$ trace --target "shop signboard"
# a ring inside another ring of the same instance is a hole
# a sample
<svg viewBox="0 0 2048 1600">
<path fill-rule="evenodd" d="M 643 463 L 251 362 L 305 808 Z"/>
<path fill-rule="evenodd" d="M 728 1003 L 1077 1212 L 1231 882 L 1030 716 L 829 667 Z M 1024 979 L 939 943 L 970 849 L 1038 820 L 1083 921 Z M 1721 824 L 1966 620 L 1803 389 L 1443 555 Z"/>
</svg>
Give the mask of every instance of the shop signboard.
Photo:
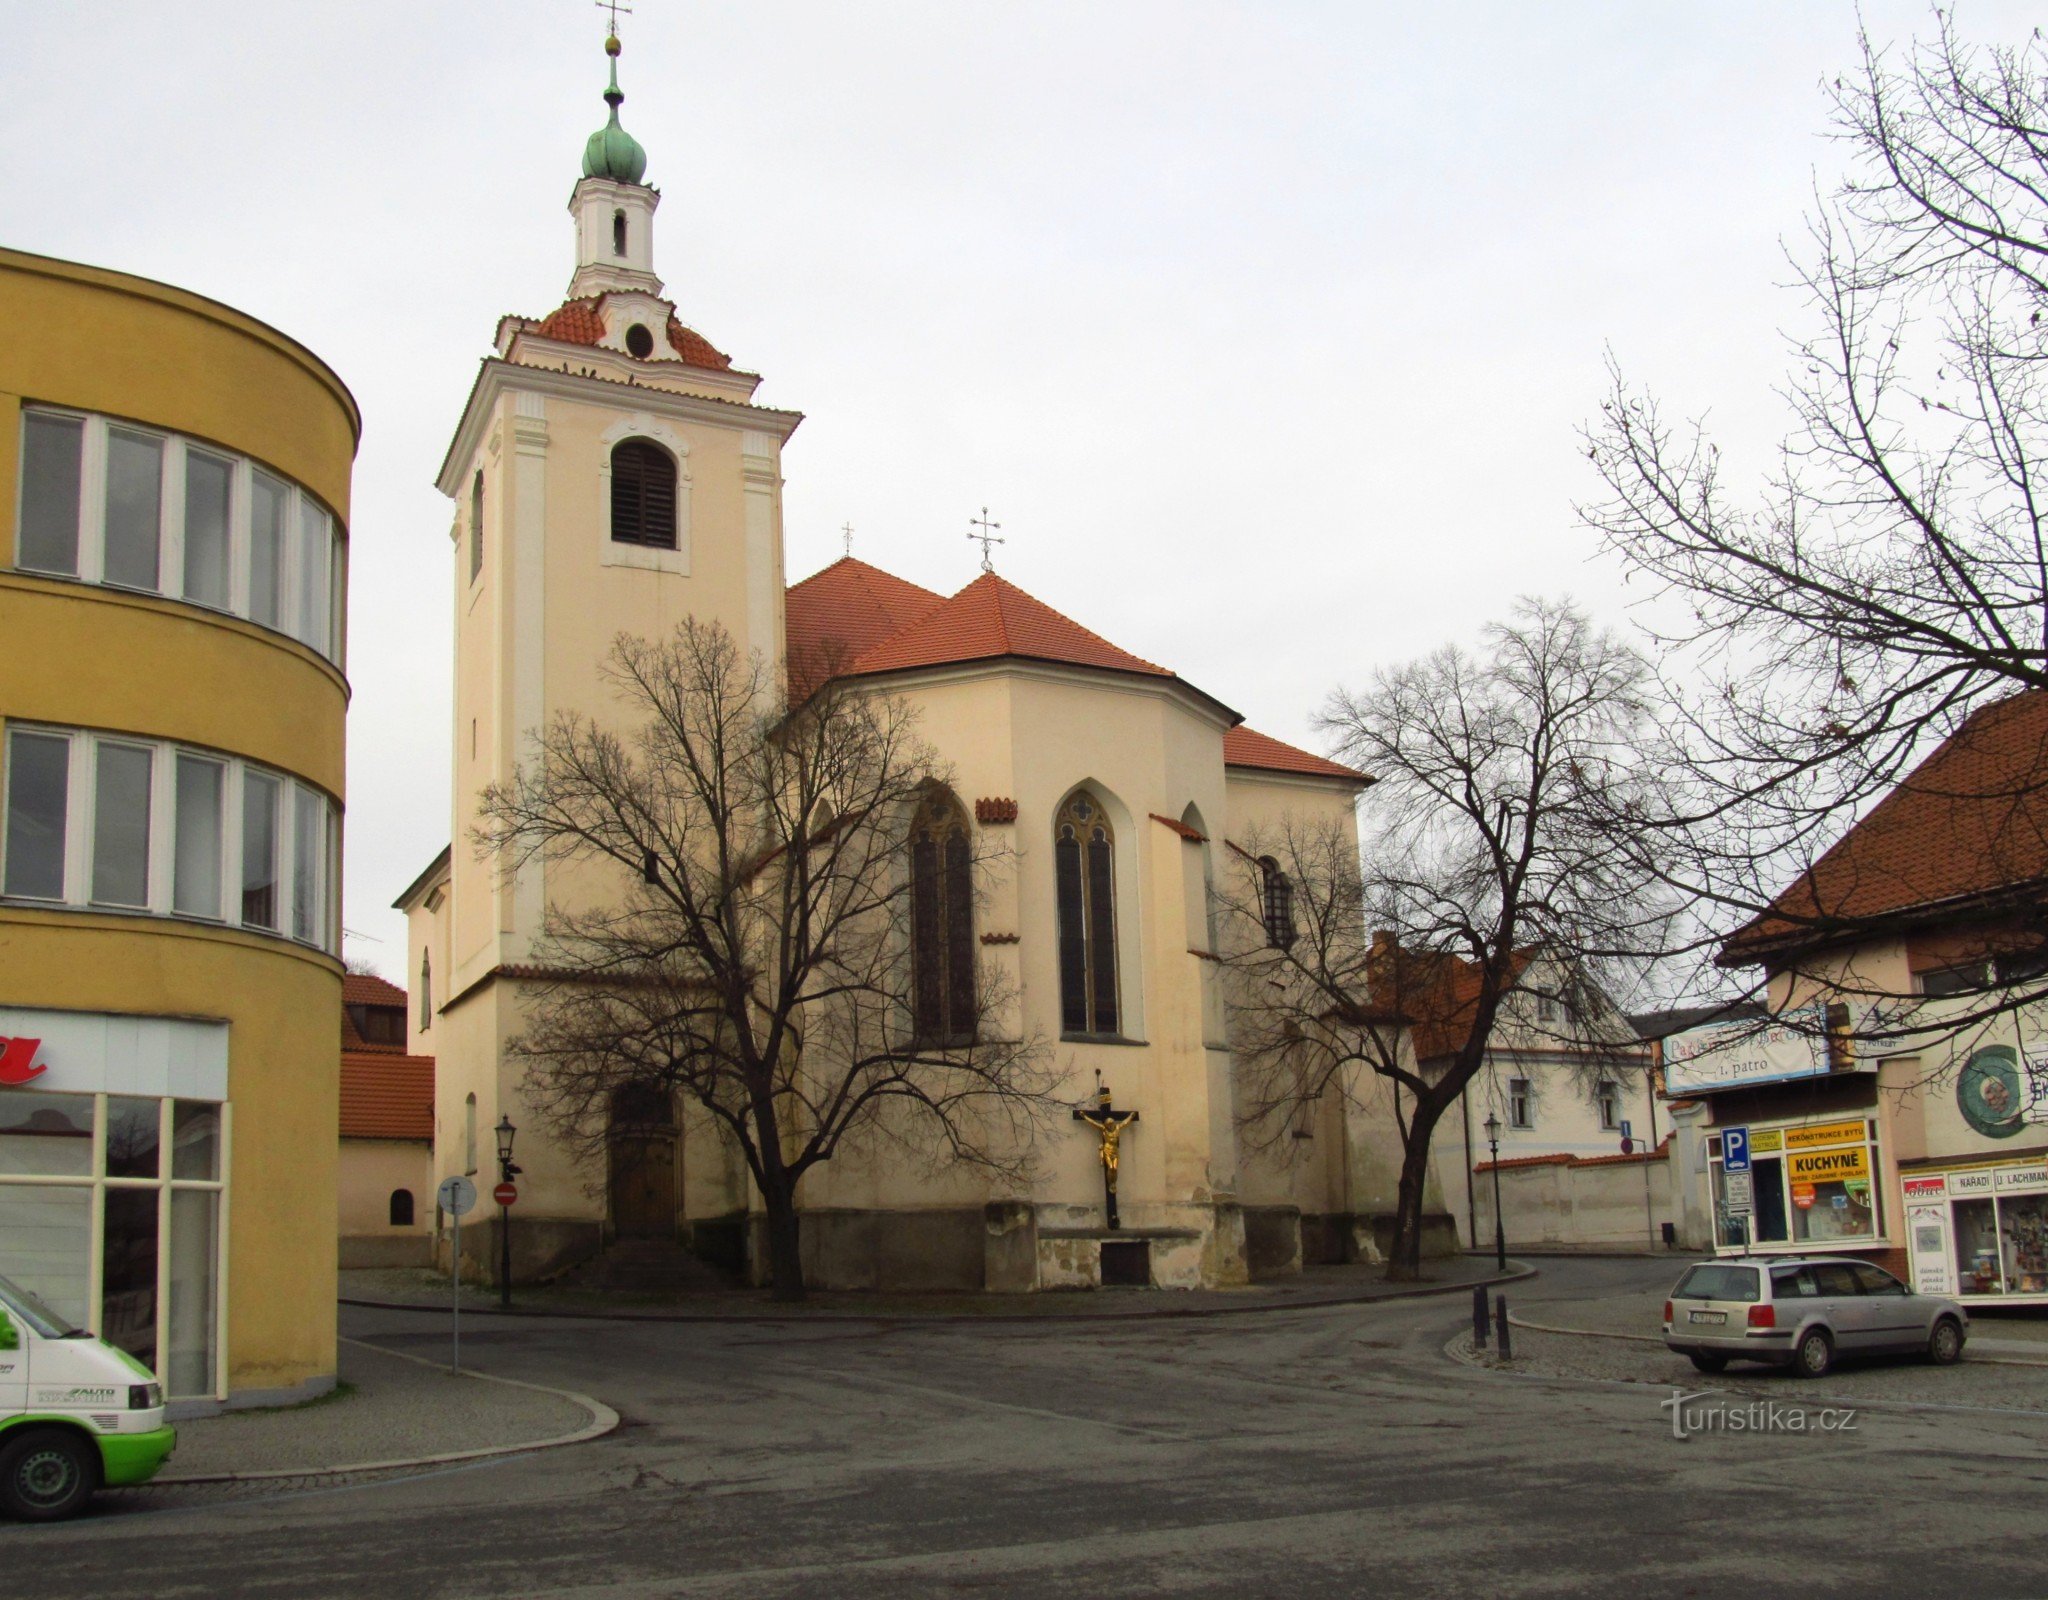
<svg viewBox="0 0 2048 1600">
<path fill-rule="evenodd" d="M 1989 1168 L 1948 1173 L 1947 1178 L 1947 1193 L 1953 1197 L 1974 1197 L 1991 1195 L 1994 1190 L 1994 1174 Z"/>
<path fill-rule="evenodd" d="M 1860 1119 L 1811 1126 L 1782 1129 L 1783 1148 L 1789 1152 L 1860 1142 L 1866 1138 L 1866 1123 Z"/>
<path fill-rule="evenodd" d="M 2020 1193 L 2048 1191 L 2048 1163 L 2035 1162 L 2027 1164 L 1994 1170 L 1994 1186 L 1999 1193 Z"/>
<path fill-rule="evenodd" d="M 182 1019 L 0 1007 L 0 1038 L 9 1042 L 0 1057 L 14 1061 L 0 1092 L 23 1090 L 33 1093 L 106 1093 L 161 1098 L 224 1101 L 227 1097 L 229 1024 Z"/>
<path fill-rule="evenodd" d="M 1667 1093 L 1677 1095 L 1824 1075 L 1830 1070 L 1826 1036 L 1825 1007 L 1817 1005 L 1786 1012 L 1766 1022 L 1739 1020 L 1675 1034 L 1664 1040 L 1664 1062 Z"/>
<path fill-rule="evenodd" d="M 1752 1130 L 1750 1131 L 1749 1144 L 1751 1155 L 1773 1155 L 1782 1152 L 1784 1147 L 1782 1130 L 1776 1129 Z"/>
<path fill-rule="evenodd" d="M 1793 1182 L 1790 1187 L 1792 1203 L 1801 1210 L 1809 1210 L 1814 1206 L 1817 1196 L 1815 1186 L 1810 1182 Z"/>
<path fill-rule="evenodd" d="M 1816 1150 L 1787 1152 L 1787 1177 L 1795 1185 L 1869 1179 L 1868 1148 L 1860 1145 Z"/>
<path fill-rule="evenodd" d="M 1946 1295 L 1954 1292 L 1947 1231 L 1948 1209 L 1945 1200 L 1938 1197 L 1931 1204 L 1912 1204 L 1913 1185 L 1942 1184 L 1941 1178 L 1906 1180 L 1908 1199 L 1907 1222 L 1914 1286 L 1920 1294 Z"/>
<path fill-rule="evenodd" d="M 1944 1198 L 1948 1192 L 1946 1176 L 1941 1175 L 1907 1177 L 1902 1180 L 1902 1193 L 1907 1202 Z"/>
</svg>

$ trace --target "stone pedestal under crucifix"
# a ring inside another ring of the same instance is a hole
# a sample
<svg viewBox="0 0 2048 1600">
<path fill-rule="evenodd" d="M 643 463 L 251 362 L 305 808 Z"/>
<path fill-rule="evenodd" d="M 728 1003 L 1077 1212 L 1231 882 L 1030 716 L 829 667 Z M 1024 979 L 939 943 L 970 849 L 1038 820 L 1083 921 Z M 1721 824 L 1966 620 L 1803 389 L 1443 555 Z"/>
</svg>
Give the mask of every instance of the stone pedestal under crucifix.
<svg viewBox="0 0 2048 1600">
<path fill-rule="evenodd" d="M 1099 1084 L 1093 1108 L 1078 1107 L 1072 1112 L 1074 1119 L 1088 1124 L 1100 1133 L 1100 1158 L 1103 1167 L 1108 1230 L 1117 1230 L 1120 1226 L 1117 1198 L 1120 1141 L 1128 1125 L 1140 1119 L 1138 1111 L 1114 1109 L 1110 1089 Z"/>
</svg>

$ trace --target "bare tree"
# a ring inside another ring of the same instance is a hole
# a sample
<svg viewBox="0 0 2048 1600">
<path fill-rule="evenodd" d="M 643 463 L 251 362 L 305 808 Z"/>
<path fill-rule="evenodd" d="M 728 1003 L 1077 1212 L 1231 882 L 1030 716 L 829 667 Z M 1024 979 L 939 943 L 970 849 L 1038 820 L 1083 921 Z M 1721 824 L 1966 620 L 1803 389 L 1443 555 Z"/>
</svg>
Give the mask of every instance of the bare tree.
<svg viewBox="0 0 2048 1600">
<path fill-rule="evenodd" d="M 1567 605 L 1524 601 L 1508 622 L 1487 628 L 1479 655 L 1453 648 L 1377 674 L 1363 692 L 1337 692 L 1322 719 L 1346 759 L 1378 780 L 1363 800 L 1359 849 L 1341 822 L 1289 822 L 1243 843 L 1216 895 L 1233 1050 L 1239 1062 L 1239 1116 L 1254 1143 L 1280 1136 L 1325 1092 L 1361 1096 L 1375 1077 L 1391 1083 L 1403 1154 L 1388 1275 L 1417 1274 L 1431 1138 L 1439 1121 L 1478 1072 L 1516 991 L 1555 1000 L 1554 1021 L 1528 1020 L 1558 1042 L 1599 1056 L 1636 1043 L 1609 998 L 1629 993 L 1670 936 L 1674 906 L 1642 852 L 1614 848 L 1616 820 L 1644 807 L 1656 776 L 1640 762 L 1646 667 L 1633 653 Z"/>
<path fill-rule="evenodd" d="M 677 1094 L 701 1106 L 742 1152 L 766 1213 L 774 1296 L 794 1300 L 804 1293 L 796 1194 L 803 1177 L 855 1139 L 892 1142 L 906 1155 L 1023 1176 L 1042 1115 L 1065 1111 L 1043 1042 L 1019 1035 L 1013 998 L 958 924 L 945 940 L 938 898 L 963 895 L 991 865 L 988 847 L 947 797 L 944 773 L 901 700 L 830 686 L 789 707 L 759 659 L 745 660 L 723 628 L 686 621 L 668 641 L 617 640 L 605 667 L 628 731 L 567 713 L 536 735 L 537 753 L 510 781 L 485 790 L 477 843 L 511 869 L 533 858 L 611 865 L 573 880 L 604 886 L 586 903 L 551 902 L 529 1023 L 513 1048 L 527 1059 L 526 1092 L 561 1137 L 590 1155 L 602 1151 L 619 1095 Z M 944 837 L 920 867 L 912 867 L 912 831 L 935 814 Z"/>
<path fill-rule="evenodd" d="M 1792 261 L 1809 313 L 1785 391 L 1791 425 L 1774 467 L 1757 486 L 1735 483 L 1701 424 L 1676 424 L 1618 372 L 1585 445 L 1608 493 L 1583 513 L 1624 560 L 1678 606 L 1661 628 L 1671 692 L 1662 761 L 1673 775 L 1668 809 L 1646 820 L 1687 845 L 1675 877 L 1726 934 L 1755 923 L 1789 883 L 1809 889 L 1773 912 L 1780 951 L 1850 945 L 1896 923 L 1898 897 L 1814 866 L 1848 825 L 1991 702 L 2048 688 L 2048 408 L 2048 48 L 2038 30 L 2018 48 L 1973 48 L 1938 10 L 1934 38 L 1893 52 L 1862 36 L 1859 68 L 1829 86 L 1834 131 L 1851 158 L 1841 185 L 1819 203 Z M 1977 800 L 2007 823 L 1980 847 L 2007 898 L 1996 940 L 2048 963 L 2048 922 L 2038 912 L 2048 886 L 2048 750 L 2018 765 L 2005 761 Z M 2009 1007 L 2048 992 L 1989 980 L 1984 1006 Z"/>
</svg>

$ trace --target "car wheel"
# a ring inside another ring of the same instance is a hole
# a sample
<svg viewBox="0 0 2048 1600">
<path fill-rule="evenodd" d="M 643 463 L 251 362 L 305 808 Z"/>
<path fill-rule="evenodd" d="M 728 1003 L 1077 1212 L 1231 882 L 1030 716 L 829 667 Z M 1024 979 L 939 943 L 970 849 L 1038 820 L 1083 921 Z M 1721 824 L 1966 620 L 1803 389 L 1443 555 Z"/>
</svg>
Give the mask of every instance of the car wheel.
<svg viewBox="0 0 2048 1600">
<path fill-rule="evenodd" d="M 1958 1361 L 1962 1353 L 1964 1342 L 1962 1331 L 1953 1318 L 1943 1317 L 1936 1322 L 1930 1334 L 1927 1350 L 1928 1359 L 1935 1365 L 1950 1365 Z"/>
<path fill-rule="evenodd" d="M 1805 1378 L 1821 1378 L 1831 1370 L 1834 1352 L 1831 1339 L 1824 1330 L 1815 1327 L 1802 1337 L 1795 1349 L 1792 1366 L 1795 1375 Z"/>
<path fill-rule="evenodd" d="M 66 1429 L 31 1428 L 9 1437 L 0 1449 L 0 1510 L 20 1520 L 53 1521 L 76 1514 L 99 1487 L 99 1454 L 89 1441 Z"/>
<path fill-rule="evenodd" d="M 1691 1352 L 1689 1357 L 1693 1366 L 1702 1373 L 1718 1374 L 1724 1371 L 1728 1365 L 1729 1358 L 1721 1354 L 1698 1352 Z"/>
</svg>

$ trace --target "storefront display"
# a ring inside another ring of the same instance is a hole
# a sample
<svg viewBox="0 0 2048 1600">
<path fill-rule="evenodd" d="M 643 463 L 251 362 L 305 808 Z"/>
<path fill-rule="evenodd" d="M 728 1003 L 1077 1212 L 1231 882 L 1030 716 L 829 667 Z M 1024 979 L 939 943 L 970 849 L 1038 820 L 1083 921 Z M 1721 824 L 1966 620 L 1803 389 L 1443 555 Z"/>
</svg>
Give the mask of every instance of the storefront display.
<svg viewBox="0 0 2048 1600">
<path fill-rule="evenodd" d="M 1901 1185 L 1910 1225 L 1910 1243 L 1915 1284 L 1924 1293 L 1954 1293 L 1958 1298 L 2048 1303 L 2048 1164 L 2038 1158 L 2002 1166 L 1984 1166 L 1907 1174 Z"/>
<path fill-rule="evenodd" d="M 152 1368 L 174 1398 L 210 1398 L 222 1390 L 220 1224 L 226 1181 L 225 1028 L 215 1023 L 0 1011 L 0 1035 L 19 1048 L 32 1046 L 35 1071 L 23 1087 L 0 1087 L 0 1232 L 7 1276 L 56 1310 Z"/>
<path fill-rule="evenodd" d="M 1748 1206 L 1732 1205 L 1720 1134 L 1708 1136 L 1708 1153 L 1716 1207 L 1716 1244 L 1722 1252 L 1735 1252 L 1760 1245 L 1861 1247 L 1883 1242 L 1883 1219 L 1877 1191 L 1878 1149 L 1872 1121 L 1858 1118 L 1823 1123 L 1746 1128 L 1749 1159 Z M 1736 1184 L 1736 1200 L 1742 1198 L 1743 1186 Z"/>
</svg>

